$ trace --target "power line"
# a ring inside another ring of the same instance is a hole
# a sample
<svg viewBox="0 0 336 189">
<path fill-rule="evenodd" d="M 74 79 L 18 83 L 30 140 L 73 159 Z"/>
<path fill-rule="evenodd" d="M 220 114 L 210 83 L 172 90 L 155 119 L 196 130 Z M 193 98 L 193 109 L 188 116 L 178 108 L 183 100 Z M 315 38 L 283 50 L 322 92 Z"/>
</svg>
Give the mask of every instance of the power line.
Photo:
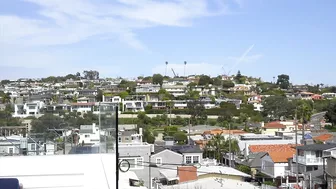
<svg viewBox="0 0 336 189">
<path fill-rule="evenodd" d="M 217 173 L 219 172 L 211 172 L 195 170 L 182 170 L 182 172 L 194 172 L 207 174 L 211 174 L 226 175 L 233 175 L 231 174 L 226 174 L 221 172 Z M 177 168 L 163 167 L 153 167 L 156 168 L 167 170 L 171 170 L 178 171 L 178 169 Z M 130 163 L 126 160 L 124 161 L 127 161 L 129 165 L 140 166 L 147 167 L 145 168 L 149 167 L 153 168 L 152 166 L 139 164 Z M 272 177 L 262 176 L 254 176 L 254 178 L 270 178 Z M 320 181 L 324 179 L 318 180 L 320 179 L 311 179 L 311 181 Z M 128 170 L 132 171 L 131 169 Z M 286 177 L 285 175 L 284 177 Z"/>
</svg>

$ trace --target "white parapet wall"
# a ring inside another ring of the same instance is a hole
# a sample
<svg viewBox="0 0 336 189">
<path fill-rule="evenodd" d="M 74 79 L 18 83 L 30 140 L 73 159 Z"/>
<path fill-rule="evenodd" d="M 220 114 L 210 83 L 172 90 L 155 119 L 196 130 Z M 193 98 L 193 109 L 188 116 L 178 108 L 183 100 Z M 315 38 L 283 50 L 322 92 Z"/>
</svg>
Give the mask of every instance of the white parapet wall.
<svg viewBox="0 0 336 189">
<path fill-rule="evenodd" d="M 42 156 L 34 156 L 0 157 L 0 178 L 17 178 L 23 186 L 24 188 L 31 189 L 35 188 L 44 189 L 50 188 L 57 189 L 105 189 L 116 188 L 116 172 L 115 165 L 116 159 L 115 154 L 82 154 L 78 155 L 64 155 Z M 134 188 L 129 186 L 128 179 L 126 174 L 121 174 L 119 185 L 123 189 Z"/>
</svg>

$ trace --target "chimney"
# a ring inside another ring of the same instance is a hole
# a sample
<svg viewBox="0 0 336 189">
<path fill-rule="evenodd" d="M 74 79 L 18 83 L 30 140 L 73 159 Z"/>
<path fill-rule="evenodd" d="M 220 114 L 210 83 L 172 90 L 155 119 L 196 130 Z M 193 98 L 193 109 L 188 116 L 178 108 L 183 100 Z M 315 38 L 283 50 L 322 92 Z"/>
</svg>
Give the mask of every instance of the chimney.
<svg viewBox="0 0 336 189">
<path fill-rule="evenodd" d="M 197 168 L 193 166 L 178 166 L 177 169 L 177 175 L 179 178 L 179 183 L 186 182 L 190 181 L 197 180 L 198 176 L 197 178 Z"/>
<path fill-rule="evenodd" d="M 141 135 L 142 137 L 143 133 L 142 128 L 139 128 L 139 135 Z"/>
</svg>

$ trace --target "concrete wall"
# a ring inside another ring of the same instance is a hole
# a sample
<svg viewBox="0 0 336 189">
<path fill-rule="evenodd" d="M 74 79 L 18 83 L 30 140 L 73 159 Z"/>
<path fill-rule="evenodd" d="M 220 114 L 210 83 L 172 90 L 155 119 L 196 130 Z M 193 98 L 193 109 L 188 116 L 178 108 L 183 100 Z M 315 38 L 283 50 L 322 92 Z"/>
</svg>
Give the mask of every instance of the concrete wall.
<svg viewBox="0 0 336 189">
<path fill-rule="evenodd" d="M 119 116 L 117 117 L 122 118 L 137 118 L 137 114 L 119 114 Z M 173 118 L 176 118 L 176 116 L 180 116 L 182 118 L 190 118 L 190 115 L 180 114 L 171 114 L 172 119 Z M 211 115 L 206 116 L 209 118 L 207 119 L 217 119 L 218 117 L 219 116 Z M 148 117 L 153 118 L 151 117 L 156 117 L 158 115 L 163 115 L 161 114 L 147 114 Z M 168 117 L 170 117 L 170 114 L 168 114 Z"/>
</svg>

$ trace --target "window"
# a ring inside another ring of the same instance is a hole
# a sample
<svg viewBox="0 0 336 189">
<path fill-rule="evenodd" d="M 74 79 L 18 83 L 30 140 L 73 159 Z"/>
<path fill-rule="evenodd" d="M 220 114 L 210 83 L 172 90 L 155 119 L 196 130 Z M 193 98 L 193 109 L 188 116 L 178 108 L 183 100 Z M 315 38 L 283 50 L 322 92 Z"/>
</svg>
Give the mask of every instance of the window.
<svg viewBox="0 0 336 189">
<path fill-rule="evenodd" d="M 118 142 L 122 142 L 122 141 L 121 137 L 118 137 Z"/>
<path fill-rule="evenodd" d="M 158 166 L 162 165 L 162 158 L 156 158 L 156 165 Z"/>
<path fill-rule="evenodd" d="M 192 162 L 192 156 L 186 156 L 186 164 L 191 164 Z"/>
<path fill-rule="evenodd" d="M 35 144 L 31 144 L 31 151 L 35 151 L 36 150 L 35 146 L 37 146 Z"/>
<path fill-rule="evenodd" d="M 125 137 L 125 141 L 129 141 L 129 137 Z"/>
<path fill-rule="evenodd" d="M 143 157 L 138 157 L 137 160 L 137 167 L 140 167 L 138 168 L 143 167 Z"/>
<path fill-rule="evenodd" d="M 85 138 L 89 138 L 91 136 L 89 135 L 85 135 Z"/>
<path fill-rule="evenodd" d="M 128 163 L 130 164 L 130 169 L 143 169 L 143 164 L 144 158 L 142 157 L 133 157 L 131 158 L 121 158 L 120 161 L 125 160 L 126 160 L 126 161 L 123 161 L 120 166 L 123 168 L 128 168 Z M 129 162 L 125 162 L 127 161 L 128 161 Z"/>
<path fill-rule="evenodd" d="M 13 155 L 14 151 L 14 148 L 8 148 L 8 153 L 11 155 Z"/>
<path fill-rule="evenodd" d="M 199 163 L 199 156 L 193 156 L 193 163 Z"/>
<path fill-rule="evenodd" d="M 126 158 L 122 158 L 124 159 L 121 159 L 121 161 L 124 160 L 127 160 L 122 162 L 120 166 L 124 168 L 127 168 L 129 163 L 130 164 L 130 168 L 135 168 L 136 167 L 135 163 L 135 159 L 133 158 L 128 158 L 130 159 Z M 128 163 L 127 162 L 125 161 L 128 161 Z"/>
</svg>

